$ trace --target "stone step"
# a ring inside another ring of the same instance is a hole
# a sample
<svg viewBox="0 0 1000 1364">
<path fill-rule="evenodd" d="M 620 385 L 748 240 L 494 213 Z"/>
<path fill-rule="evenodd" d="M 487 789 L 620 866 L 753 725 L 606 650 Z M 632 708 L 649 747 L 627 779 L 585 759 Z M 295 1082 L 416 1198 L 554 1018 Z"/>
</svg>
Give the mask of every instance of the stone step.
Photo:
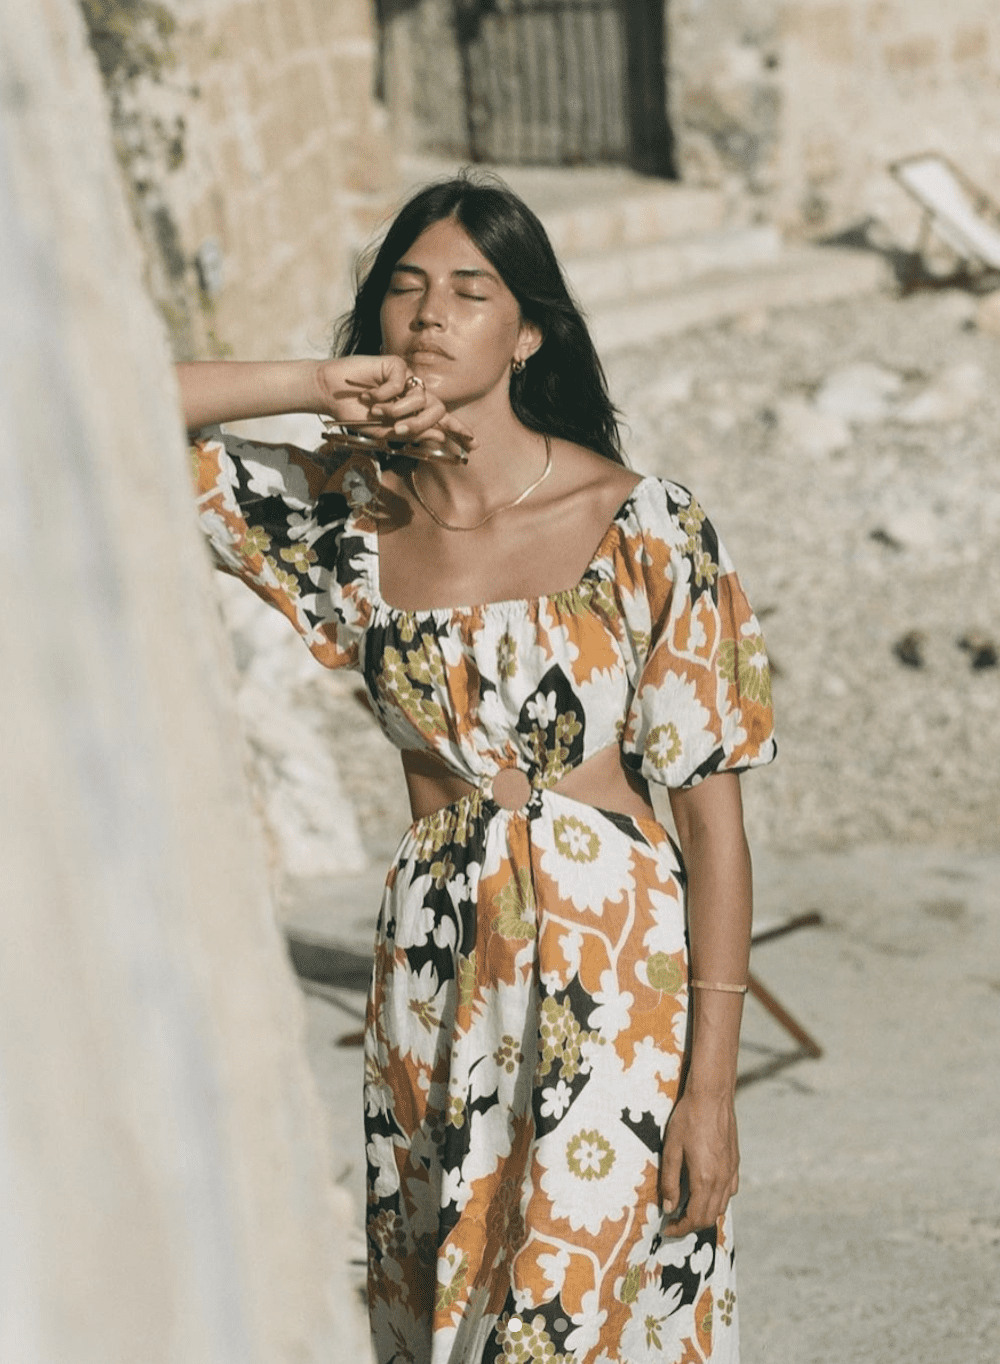
<svg viewBox="0 0 1000 1364">
<path fill-rule="evenodd" d="M 576 193 L 549 204 L 541 193 L 526 192 L 523 196 L 542 220 L 558 257 L 564 262 L 573 258 L 687 238 L 697 234 L 715 232 L 725 225 L 730 215 L 727 197 L 718 190 L 691 188 L 662 181 L 639 182 L 635 179 L 594 180 L 574 187 Z M 575 198 L 582 188 L 589 190 L 586 197 Z"/>
<path fill-rule="evenodd" d="M 888 287 L 892 278 L 887 263 L 876 254 L 823 247 L 801 246 L 784 250 L 775 262 L 747 270 L 709 274 L 681 287 L 665 290 L 655 296 L 599 305 L 589 312 L 589 326 L 599 353 L 606 354 L 638 346 L 697 327 L 772 309 L 825 303 Z"/>
<path fill-rule="evenodd" d="M 730 196 L 723 190 L 692 187 L 641 174 L 622 167 L 584 167 L 580 168 L 497 166 L 482 169 L 487 173 L 495 173 L 514 189 L 543 221 L 557 255 L 561 260 L 716 231 L 732 222 L 735 210 Z M 423 157 L 407 157 L 400 160 L 399 199 L 431 180 L 458 173 L 460 163 Z"/>
<path fill-rule="evenodd" d="M 643 298 L 682 286 L 699 277 L 746 270 L 775 263 L 781 257 L 783 248 L 780 233 L 771 224 L 723 229 L 680 238 L 667 238 L 635 247 L 605 250 L 599 254 L 564 257 L 566 272 L 575 293 L 587 312 L 591 313 L 608 304 Z"/>
</svg>

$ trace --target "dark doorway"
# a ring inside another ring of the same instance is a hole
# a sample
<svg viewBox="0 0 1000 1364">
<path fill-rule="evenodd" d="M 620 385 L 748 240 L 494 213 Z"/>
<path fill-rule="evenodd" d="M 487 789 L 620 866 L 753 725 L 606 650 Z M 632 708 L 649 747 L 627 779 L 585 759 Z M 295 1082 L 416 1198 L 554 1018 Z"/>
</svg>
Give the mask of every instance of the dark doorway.
<svg viewBox="0 0 1000 1364">
<path fill-rule="evenodd" d="M 666 100 L 666 37 L 663 0 L 456 0 L 457 27 L 464 86 L 469 155 L 475 161 L 514 164 L 567 165 L 624 164 L 649 174 L 673 177 L 674 167 Z"/>
</svg>

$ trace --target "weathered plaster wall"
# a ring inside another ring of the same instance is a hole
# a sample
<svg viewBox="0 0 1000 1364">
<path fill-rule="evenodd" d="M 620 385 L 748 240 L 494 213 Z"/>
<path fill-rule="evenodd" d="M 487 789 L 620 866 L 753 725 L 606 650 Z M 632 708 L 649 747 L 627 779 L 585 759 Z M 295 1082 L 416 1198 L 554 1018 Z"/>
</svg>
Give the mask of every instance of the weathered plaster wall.
<svg viewBox="0 0 1000 1364">
<path fill-rule="evenodd" d="M 329 1183 L 323 1124 L 301 1050 L 302 1012 L 273 920 L 241 775 L 226 660 L 190 506 L 182 441 L 160 324 L 142 290 L 140 259 L 109 143 L 105 104 L 72 0 L 0 0 L 0 563 L 3 579 L 0 860 L 5 945 L 0 963 L 0 1359 L 18 1364 L 285 1364 L 366 1358 L 366 1333 L 343 1271 L 346 1214 Z"/>
<path fill-rule="evenodd" d="M 1000 10 L 989 0 L 955 0 L 946 7 L 932 0 L 669 0 L 671 112 L 682 178 L 694 183 L 742 183 L 758 200 L 759 212 L 794 230 L 821 234 L 875 215 L 906 240 L 914 230 L 917 213 L 885 173 L 887 162 L 910 153 L 931 149 L 946 152 L 987 189 L 1000 181 Z"/>
</svg>

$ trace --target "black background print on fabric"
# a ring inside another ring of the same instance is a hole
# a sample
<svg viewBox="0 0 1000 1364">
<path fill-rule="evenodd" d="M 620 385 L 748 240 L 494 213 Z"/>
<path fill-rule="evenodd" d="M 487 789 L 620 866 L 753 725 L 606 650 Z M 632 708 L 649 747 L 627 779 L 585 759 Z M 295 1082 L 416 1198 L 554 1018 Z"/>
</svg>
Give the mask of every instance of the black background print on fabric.
<svg viewBox="0 0 1000 1364">
<path fill-rule="evenodd" d="M 695 571 L 695 554 L 701 549 L 717 567 L 719 562 L 719 537 L 710 520 L 704 516 L 699 530 L 694 536 L 694 552 L 683 555 L 691 561 L 690 586 L 689 590 L 692 607 L 700 596 L 707 592 L 715 604 L 718 605 L 718 572 L 709 580 L 698 583 Z M 665 488 L 664 492 L 668 510 L 671 516 L 684 529 L 684 516 L 690 505 L 700 505 L 688 490 L 684 489 L 689 501 L 685 503 L 677 501 Z"/>
<path fill-rule="evenodd" d="M 521 707 L 517 724 L 518 733 L 530 742 L 531 761 L 544 771 L 548 757 L 558 745 L 568 750 L 562 761 L 567 772 L 582 761 L 585 748 L 586 725 L 584 712 L 564 671 L 558 664 L 554 664 L 543 676 L 535 689 Z M 579 730 L 569 737 L 559 722 L 560 717 L 572 717 Z M 545 725 L 536 718 L 539 707 L 545 707 Z M 551 695 L 554 699 L 555 713 L 550 718 L 548 700 Z"/>
</svg>

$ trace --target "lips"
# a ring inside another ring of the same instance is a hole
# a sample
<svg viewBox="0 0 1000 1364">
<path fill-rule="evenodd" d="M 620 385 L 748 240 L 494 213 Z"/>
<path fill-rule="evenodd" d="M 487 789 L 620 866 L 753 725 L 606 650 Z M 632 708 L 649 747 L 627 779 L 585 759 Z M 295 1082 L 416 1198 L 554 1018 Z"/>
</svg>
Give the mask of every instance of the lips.
<svg viewBox="0 0 1000 1364">
<path fill-rule="evenodd" d="M 410 348 L 406 354 L 406 358 L 411 362 L 415 360 L 433 360 L 442 358 L 451 360 L 455 358 L 441 347 L 431 342 L 423 342 Z"/>
</svg>

